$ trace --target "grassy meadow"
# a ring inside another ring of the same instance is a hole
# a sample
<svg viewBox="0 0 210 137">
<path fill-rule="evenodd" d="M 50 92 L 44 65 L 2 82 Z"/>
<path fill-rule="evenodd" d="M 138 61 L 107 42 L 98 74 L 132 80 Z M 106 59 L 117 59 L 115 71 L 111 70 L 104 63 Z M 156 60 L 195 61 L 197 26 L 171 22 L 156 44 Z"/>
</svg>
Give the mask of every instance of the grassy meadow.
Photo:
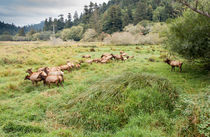
<svg viewBox="0 0 210 137">
<path fill-rule="evenodd" d="M 105 45 L 102 43 L 71 43 L 65 42 L 54 45 L 49 42 L 0 42 L 0 136 L 9 137 L 15 136 L 28 137 L 114 137 L 152 137 L 203 136 L 209 136 L 209 105 L 210 73 L 199 64 L 189 62 L 177 56 L 172 57 L 184 62 L 183 68 L 183 72 L 170 72 L 171 67 L 163 62 L 169 52 L 159 45 L 135 45 L 121 46 Z M 98 58 L 104 53 L 110 53 L 119 54 L 120 51 L 124 51 L 130 55 L 136 56 L 124 62 L 120 61 L 113 61 L 107 64 L 82 64 L 81 69 L 70 72 L 65 72 L 64 76 L 65 80 L 64 87 L 53 86 L 49 88 L 40 83 L 36 86 L 32 85 L 31 81 L 25 81 L 24 78 L 27 75 L 25 71 L 32 67 L 34 72 L 41 67 L 50 66 L 58 66 L 66 63 L 66 61 L 71 61 L 75 62 L 81 60 L 82 55 L 90 54 L 94 58 Z M 94 48 L 97 52 L 90 52 L 90 48 Z"/>
</svg>

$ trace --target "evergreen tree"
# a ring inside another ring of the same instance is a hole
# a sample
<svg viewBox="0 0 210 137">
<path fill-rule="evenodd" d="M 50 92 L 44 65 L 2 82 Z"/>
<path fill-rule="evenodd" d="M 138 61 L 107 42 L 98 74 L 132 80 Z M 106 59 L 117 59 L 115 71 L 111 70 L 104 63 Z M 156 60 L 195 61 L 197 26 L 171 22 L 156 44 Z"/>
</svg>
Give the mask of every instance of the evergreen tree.
<svg viewBox="0 0 210 137">
<path fill-rule="evenodd" d="M 134 24 L 136 24 L 143 20 L 151 20 L 152 18 L 152 7 L 149 6 L 146 0 L 140 0 L 137 5 L 136 10 L 134 17 Z"/>
<path fill-rule="evenodd" d="M 97 6 L 95 6 L 94 11 L 90 19 L 90 27 L 94 29 L 96 29 L 94 30 L 98 33 L 102 32 L 101 31 L 100 18 L 99 11 Z"/>
<path fill-rule="evenodd" d="M 115 5 L 111 7 L 104 16 L 103 25 L 103 31 L 104 31 L 110 34 L 117 31 L 121 31 L 122 29 L 122 24 L 121 13 L 121 9 L 119 8 L 120 7 Z"/>
<path fill-rule="evenodd" d="M 133 18 L 131 9 L 129 9 L 131 8 L 127 9 L 123 16 L 122 20 L 123 22 L 123 27 L 127 26 L 127 25 L 132 23 L 133 22 Z"/>
<path fill-rule="evenodd" d="M 49 27 L 48 26 L 48 21 L 49 20 L 45 19 L 44 24 L 44 28 L 43 29 L 44 31 L 48 31 Z"/>
<path fill-rule="evenodd" d="M 24 28 L 20 28 L 18 32 L 18 36 L 25 36 L 25 33 Z"/>
<path fill-rule="evenodd" d="M 73 24 L 72 25 L 72 20 L 71 13 L 68 13 L 67 20 L 65 21 L 66 25 L 65 23 L 65 28 L 71 28 Z"/>
<path fill-rule="evenodd" d="M 63 14 L 61 14 L 57 17 L 59 17 L 57 24 L 57 28 L 58 30 L 62 30 L 63 29 L 65 24 L 64 21 Z"/>
<path fill-rule="evenodd" d="M 48 30 L 53 31 L 53 24 L 52 17 L 49 17 L 48 28 Z"/>
<path fill-rule="evenodd" d="M 76 10 L 73 17 L 74 19 L 74 25 L 78 25 L 78 23 L 79 17 L 77 12 Z"/>
</svg>

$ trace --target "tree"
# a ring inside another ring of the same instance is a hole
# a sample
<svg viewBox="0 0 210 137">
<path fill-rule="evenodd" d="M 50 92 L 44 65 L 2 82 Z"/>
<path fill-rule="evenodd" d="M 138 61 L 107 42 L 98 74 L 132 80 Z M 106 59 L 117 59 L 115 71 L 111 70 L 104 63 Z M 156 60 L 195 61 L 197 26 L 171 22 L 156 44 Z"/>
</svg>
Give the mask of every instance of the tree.
<svg viewBox="0 0 210 137">
<path fill-rule="evenodd" d="M 45 19 L 44 24 L 44 28 L 43 29 L 44 31 L 48 31 L 49 30 L 49 26 L 48 21 L 49 20 Z"/>
<path fill-rule="evenodd" d="M 59 17 L 57 24 L 57 28 L 58 30 L 62 30 L 63 29 L 65 25 L 64 21 L 64 17 L 63 16 L 65 15 L 61 14 L 57 17 Z"/>
<path fill-rule="evenodd" d="M 123 23 L 123 27 L 127 26 L 127 25 L 132 23 L 133 22 L 133 18 L 131 9 L 129 7 L 124 14 L 122 19 Z"/>
<path fill-rule="evenodd" d="M 136 24 L 143 20 L 151 20 L 152 16 L 152 6 L 148 5 L 147 1 L 145 0 L 140 0 L 137 5 L 135 14 L 134 15 L 134 24 Z"/>
<path fill-rule="evenodd" d="M 79 17 L 77 12 L 76 10 L 73 17 L 74 19 L 74 25 L 78 25 L 78 23 Z"/>
<path fill-rule="evenodd" d="M 103 21 L 103 31 L 104 31 L 110 34 L 117 31 L 122 31 L 122 24 L 121 13 L 121 9 L 119 8 L 120 7 L 115 5 L 111 7 L 110 8 L 107 12 L 108 13 L 105 13 Z"/>
<path fill-rule="evenodd" d="M 65 28 L 69 28 L 72 27 L 73 23 L 72 25 L 72 20 L 71 13 L 68 13 L 67 20 L 66 21 Z"/>
<path fill-rule="evenodd" d="M 18 32 L 18 36 L 25 36 L 25 33 L 24 28 L 20 28 Z"/>
<path fill-rule="evenodd" d="M 83 33 L 83 27 L 81 26 L 74 26 L 68 29 L 64 29 L 61 33 L 61 38 L 65 41 L 69 40 L 80 41 L 82 37 Z"/>
<path fill-rule="evenodd" d="M 101 31 L 101 26 L 100 19 L 99 10 L 97 9 L 95 9 L 90 19 L 90 28 L 92 28 L 98 33 L 102 32 Z"/>
<path fill-rule="evenodd" d="M 188 9 L 185 13 L 184 11 L 183 17 L 176 18 L 171 24 L 169 31 L 167 35 L 168 36 L 168 40 L 166 41 L 166 45 L 168 46 L 171 51 L 176 52 L 184 57 L 188 59 L 199 59 L 209 64 L 210 60 L 210 19 L 207 17 L 200 14 L 198 14 L 189 10 Z"/>
</svg>

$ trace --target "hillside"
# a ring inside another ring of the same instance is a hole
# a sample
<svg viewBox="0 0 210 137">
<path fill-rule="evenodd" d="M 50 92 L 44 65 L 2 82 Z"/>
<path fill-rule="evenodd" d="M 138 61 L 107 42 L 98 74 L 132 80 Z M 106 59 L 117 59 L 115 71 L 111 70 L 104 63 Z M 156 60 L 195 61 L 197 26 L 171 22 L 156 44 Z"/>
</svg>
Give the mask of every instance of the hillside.
<svg viewBox="0 0 210 137">
<path fill-rule="evenodd" d="M 12 35 L 17 33 L 19 29 L 18 27 L 17 27 L 13 24 L 3 23 L 5 22 L 0 21 L 0 35 L 3 34 L 11 34 Z"/>
</svg>

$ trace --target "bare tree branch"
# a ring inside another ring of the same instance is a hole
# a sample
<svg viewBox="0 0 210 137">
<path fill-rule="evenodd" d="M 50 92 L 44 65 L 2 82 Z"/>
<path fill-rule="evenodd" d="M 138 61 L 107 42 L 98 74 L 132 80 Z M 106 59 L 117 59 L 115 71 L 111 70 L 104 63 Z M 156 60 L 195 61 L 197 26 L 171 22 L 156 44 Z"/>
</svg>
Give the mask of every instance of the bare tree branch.
<svg viewBox="0 0 210 137">
<path fill-rule="evenodd" d="M 190 4 L 183 0 L 175 0 L 182 4 L 194 11 L 209 18 L 210 18 L 210 14 L 207 12 L 202 11 L 198 9 L 198 0 L 196 0 L 196 7 L 192 7 Z"/>
</svg>

